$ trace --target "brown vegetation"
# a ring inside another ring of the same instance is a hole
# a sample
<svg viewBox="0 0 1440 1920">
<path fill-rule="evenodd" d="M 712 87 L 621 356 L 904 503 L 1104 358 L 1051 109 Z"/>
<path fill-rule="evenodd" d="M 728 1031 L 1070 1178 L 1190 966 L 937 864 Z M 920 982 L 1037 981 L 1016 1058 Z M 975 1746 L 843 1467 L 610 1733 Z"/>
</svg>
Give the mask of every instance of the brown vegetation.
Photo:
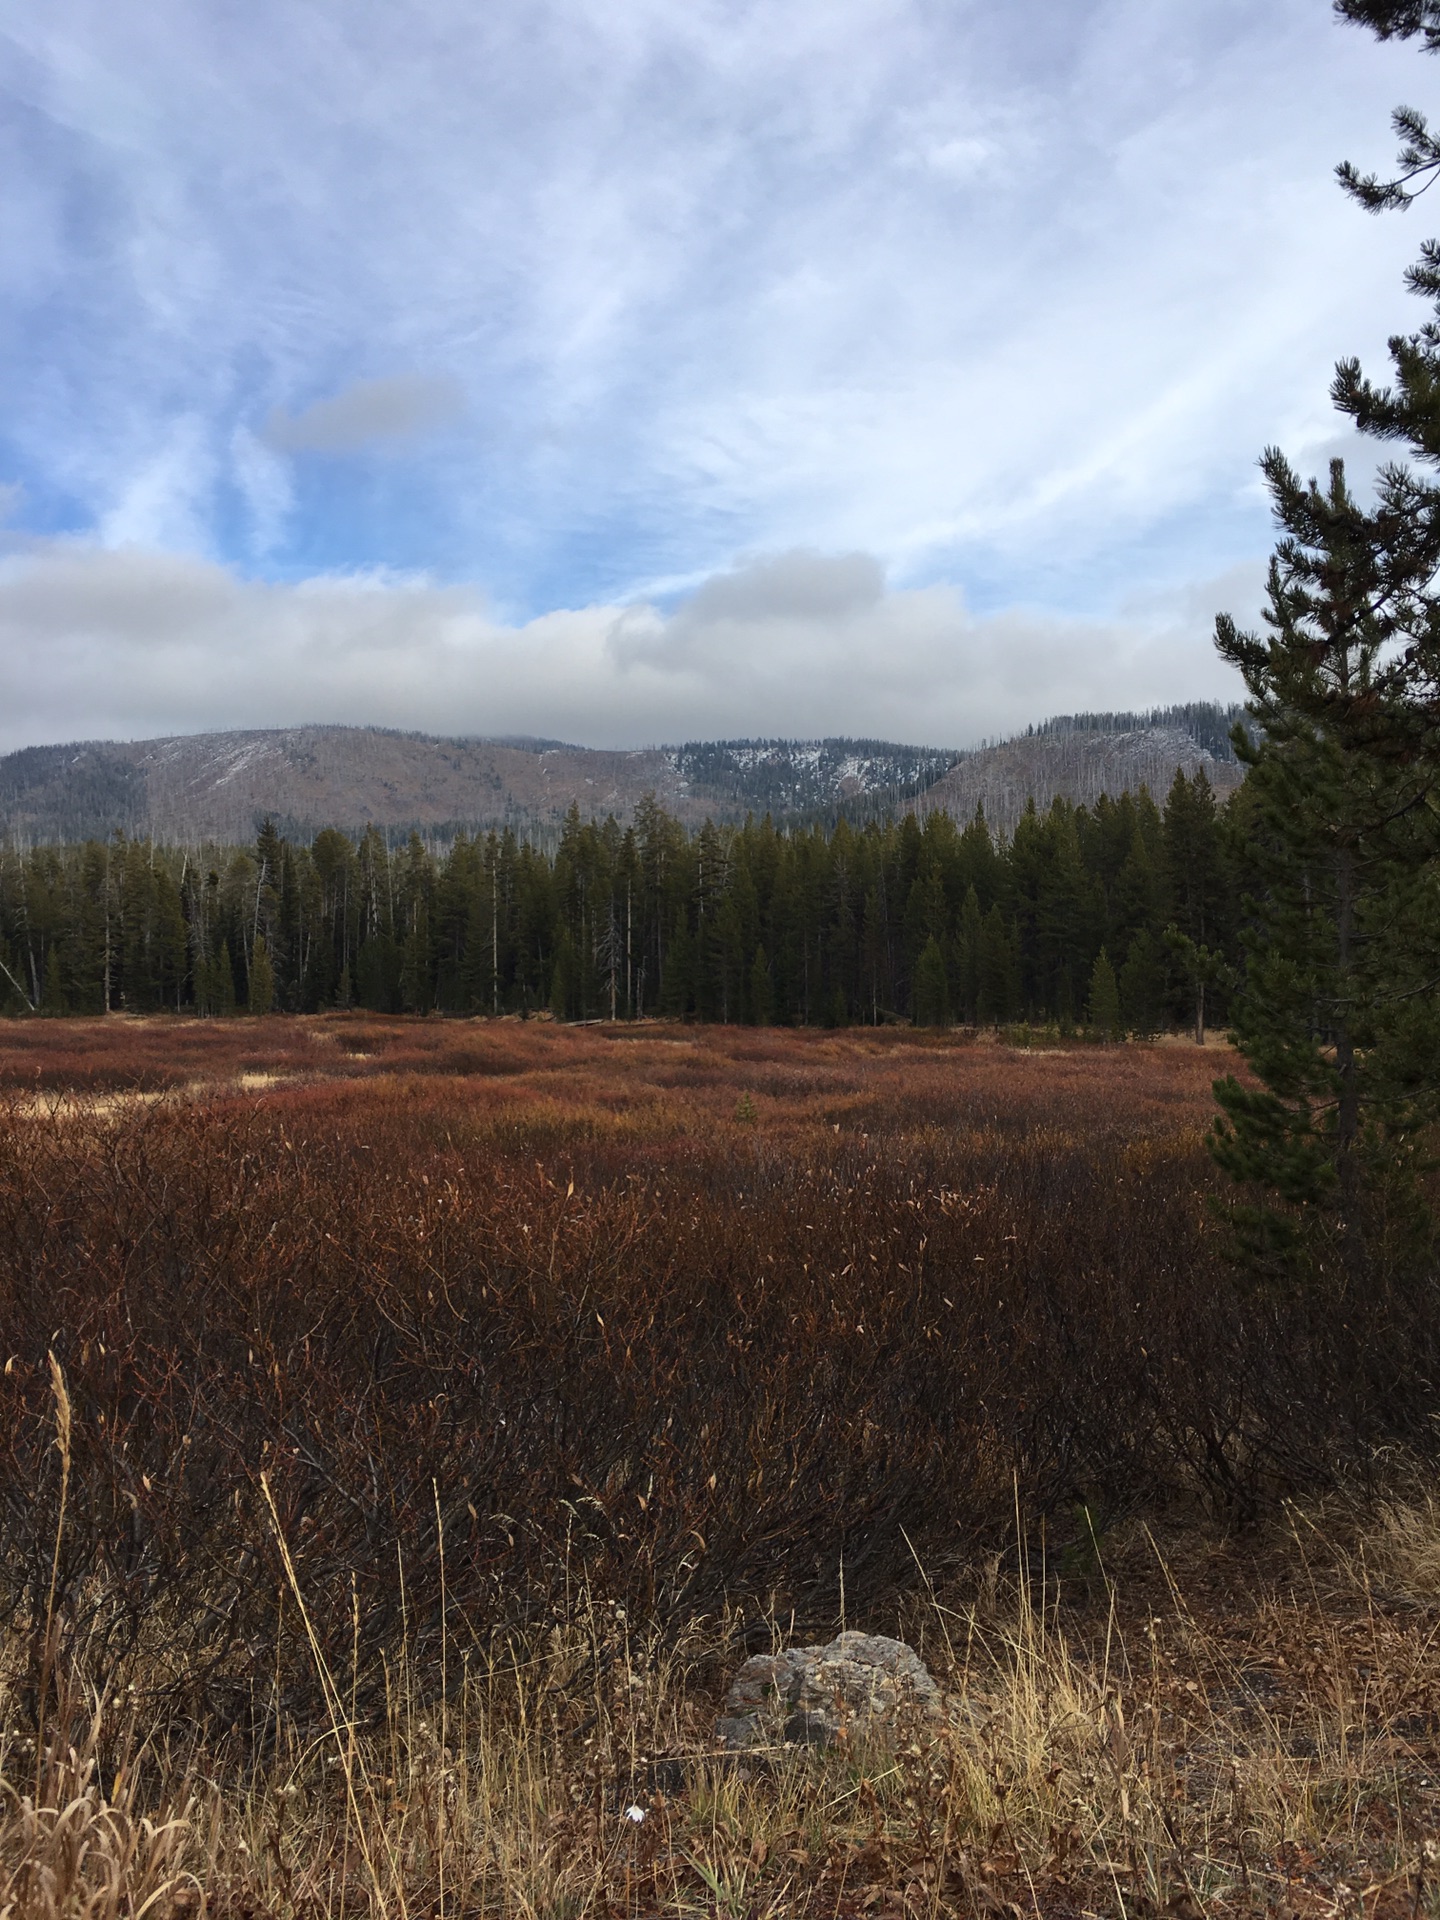
<svg viewBox="0 0 1440 1920">
<path fill-rule="evenodd" d="M 1428 1446 L 1437 1333 L 1429 1301 L 1256 1297 L 1226 1267 L 1201 1135 L 1220 1051 L 1172 1047 L 1025 1051 L 951 1037 L 327 1018 L 304 1021 L 24 1023 L 0 1043 L 0 1584 L 8 1825 L 0 1833 L 0 1906 L 21 1914 L 190 1910 L 495 1913 L 1140 1911 L 1419 1903 L 1439 1680 L 1430 1633 L 1436 1529 L 1421 1500 L 1276 1546 L 1282 1502 L 1372 1480 L 1381 1456 Z M 895 1755 L 781 1756 L 747 1774 L 708 1754 L 708 1725 L 727 1665 L 775 1634 L 829 1629 L 840 1619 L 909 1635 L 973 1707 L 948 1734 Z"/>
</svg>

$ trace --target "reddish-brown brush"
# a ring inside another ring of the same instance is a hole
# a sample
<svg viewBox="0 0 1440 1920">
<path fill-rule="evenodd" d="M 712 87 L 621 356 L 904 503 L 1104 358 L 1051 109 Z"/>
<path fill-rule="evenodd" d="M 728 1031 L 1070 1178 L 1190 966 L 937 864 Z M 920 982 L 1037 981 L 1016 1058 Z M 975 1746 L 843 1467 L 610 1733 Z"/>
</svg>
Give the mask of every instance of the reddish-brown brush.
<svg viewBox="0 0 1440 1920">
<path fill-rule="evenodd" d="M 65 1637 L 106 1674 L 145 1654 L 147 1684 L 207 1715 L 259 1730 L 277 1710 L 269 1664 L 285 1626 L 277 1543 L 261 1480 L 335 1652 L 350 1636 L 352 1582 L 364 1647 L 380 1649 L 405 1620 L 419 1648 L 439 1636 L 441 1534 L 452 1597 L 479 1636 L 548 1619 L 577 1585 L 677 1628 L 702 1613 L 827 1623 L 841 1604 L 893 1609 L 916 1575 L 974 1560 L 1013 1533 L 1016 1505 L 1057 1534 L 1194 1494 L 1240 1514 L 1424 1432 L 1435 1331 L 1417 1301 L 1352 1302 L 1343 1326 L 1322 1302 L 1254 1298 L 1225 1263 L 1201 1135 L 1220 1052 L 1178 1046 L 1034 1051 L 908 1035 L 420 1022 L 341 1016 L 308 1021 L 30 1023 L 7 1030 L 0 1068 L 14 1091 L 0 1122 L 0 1447 L 4 1472 L 3 1599 L 13 1621 L 33 1617 L 57 1530 L 47 1355 L 60 1360 L 74 1405 L 74 1462 L 58 1580 Z M 384 1675 L 373 1661 L 356 1682 L 364 1705 L 379 1700 Z"/>
<path fill-rule="evenodd" d="M 338 1915 L 1036 1913 L 1414 1914 L 1423 1904 L 1439 1674 L 1426 1607 L 1440 1553 L 1433 1501 L 1393 1499 L 1345 1558 L 1312 1527 L 1288 1554 L 1273 1544 L 1285 1498 L 1372 1483 L 1388 1459 L 1432 1457 L 1440 1325 L 1425 1290 L 1353 1296 L 1257 1292 L 1227 1260 L 1221 1186 L 1202 1143 L 1223 1047 L 1020 1048 L 958 1035 L 327 1017 L 308 1020 L 26 1022 L 0 1028 L 0 1909 L 24 1920 L 71 1915 Z M 908 1633 L 970 1705 L 942 1734 L 885 1754 L 783 1755 L 749 1774 L 715 1762 L 709 1732 L 724 1671 L 743 1649 L 848 1623 Z M 1209 1539 L 1162 1560 L 1151 1535 Z"/>
</svg>

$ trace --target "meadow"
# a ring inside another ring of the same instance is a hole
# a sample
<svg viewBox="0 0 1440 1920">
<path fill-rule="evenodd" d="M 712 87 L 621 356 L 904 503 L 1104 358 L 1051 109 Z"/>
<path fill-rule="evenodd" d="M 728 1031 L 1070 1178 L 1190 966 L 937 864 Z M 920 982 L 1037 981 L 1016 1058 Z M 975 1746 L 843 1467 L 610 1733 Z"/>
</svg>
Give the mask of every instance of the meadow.
<svg viewBox="0 0 1440 1920">
<path fill-rule="evenodd" d="M 1011 1045 L 971 1034 L 327 1016 L 14 1021 L 0 1034 L 0 1914 L 669 1914 L 1414 1914 L 1435 1909 L 1440 1522 L 1429 1493 L 1438 1331 L 1428 1291 L 1257 1291 L 1228 1261 L 1223 1187 L 1203 1147 L 1223 1045 Z M 897 1749 L 727 1759 L 711 1735 L 727 1675 L 747 1652 L 845 1624 L 908 1637 L 965 1708 Z"/>
</svg>

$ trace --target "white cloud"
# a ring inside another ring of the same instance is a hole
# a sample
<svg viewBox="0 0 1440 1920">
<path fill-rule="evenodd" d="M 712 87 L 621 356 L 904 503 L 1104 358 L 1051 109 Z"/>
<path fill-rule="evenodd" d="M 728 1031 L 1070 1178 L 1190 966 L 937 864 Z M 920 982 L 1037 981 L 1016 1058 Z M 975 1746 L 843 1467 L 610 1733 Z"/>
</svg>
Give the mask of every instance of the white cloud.
<svg viewBox="0 0 1440 1920">
<path fill-rule="evenodd" d="M 245 503 L 250 519 L 250 543 L 253 553 L 262 557 L 272 552 L 281 540 L 294 504 L 294 491 L 287 463 L 243 424 L 236 427 L 230 439 L 231 476 Z"/>
<path fill-rule="evenodd" d="M 995 143 L 983 136 L 969 135 L 940 140 L 924 151 L 924 162 L 938 173 L 959 181 L 967 181 L 983 171 L 998 158 Z"/>
<path fill-rule="evenodd" d="M 1059 711 L 1237 694 L 1235 677 L 1215 659 L 1208 635 L 1219 606 L 1249 614 L 1257 569 L 1178 598 L 1152 600 L 1107 623 L 1017 613 L 977 619 L 952 588 L 889 591 L 868 556 L 800 553 L 763 558 L 706 583 L 670 615 L 651 607 L 563 609 L 514 627 L 496 621 L 473 591 L 383 575 L 313 578 L 289 587 L 244 581 L 214 562 L 56 541 L 0 560 L 0 748 L 64 738 L 153 735 L 234 726 L 288 725 L 316 719 L 410 727 L 440 733 L 544 733 L 596 745 L 624 746 L 687 738 L 786 733 L 878 735 L 937 745 L 964 745 Z"/>
<path fill-rule="evenodd" d="M 170 422 L 124 482 L 120 494 L 100 517 L 98 531 L 104 545 L 203 551 L 211 545 L 208 509 L 218 467 L 205 420 L 193 412 Z"/>
</svg>

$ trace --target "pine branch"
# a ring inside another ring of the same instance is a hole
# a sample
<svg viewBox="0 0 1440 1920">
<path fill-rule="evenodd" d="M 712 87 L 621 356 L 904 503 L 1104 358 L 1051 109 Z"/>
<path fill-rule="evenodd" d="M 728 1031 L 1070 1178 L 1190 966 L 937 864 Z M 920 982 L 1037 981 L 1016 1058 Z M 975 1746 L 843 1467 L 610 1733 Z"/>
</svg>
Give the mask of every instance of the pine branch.
<svg viewBox="0 0 1440 1920">
<path fill-rule="evenodd" d="M 1383 41 L 1423 37 L 1427 52 L 1440 51 L 1440 0 L 1334 0 L 1334 11 L 1338 17 L 1350 23 L 1367 28 Z"/>
</svg>

